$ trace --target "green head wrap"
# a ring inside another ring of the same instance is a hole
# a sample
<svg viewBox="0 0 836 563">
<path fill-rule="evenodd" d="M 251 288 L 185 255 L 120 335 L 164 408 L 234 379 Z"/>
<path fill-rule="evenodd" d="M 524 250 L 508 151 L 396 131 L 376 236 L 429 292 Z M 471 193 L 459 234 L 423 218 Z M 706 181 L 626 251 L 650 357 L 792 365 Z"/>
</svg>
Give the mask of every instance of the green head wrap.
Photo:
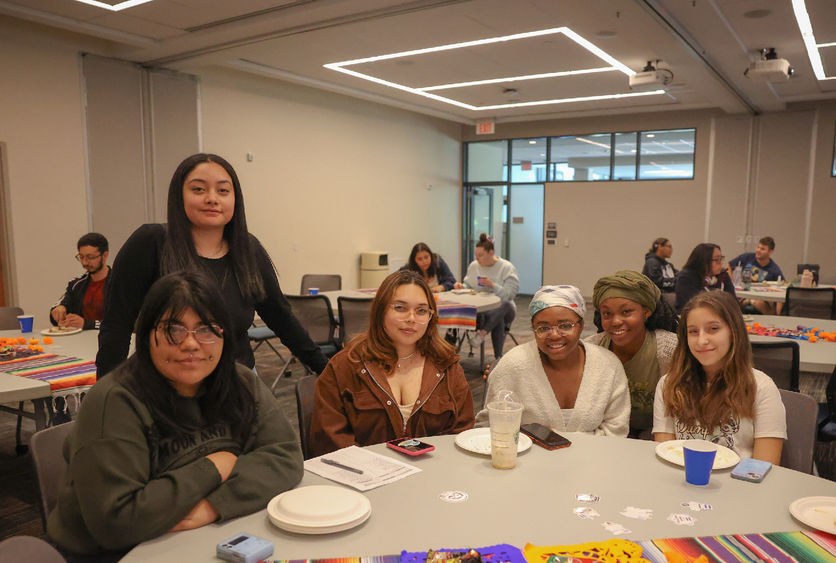
<svg viewBox="0 0 836 563">
<path fill-rule="evenodd" d="M 646 276 L 636 271 L 622 270 L 610 276 L 600 278 L 595 284 L 593 294 L 593 304 L 596 309 L 600 309 L 600 304 L 607 299 L 620 297 L 628 299 L 648 308 L 651 312 L 655 311 L 661 293 L 658 287 Z"/>
</svg>

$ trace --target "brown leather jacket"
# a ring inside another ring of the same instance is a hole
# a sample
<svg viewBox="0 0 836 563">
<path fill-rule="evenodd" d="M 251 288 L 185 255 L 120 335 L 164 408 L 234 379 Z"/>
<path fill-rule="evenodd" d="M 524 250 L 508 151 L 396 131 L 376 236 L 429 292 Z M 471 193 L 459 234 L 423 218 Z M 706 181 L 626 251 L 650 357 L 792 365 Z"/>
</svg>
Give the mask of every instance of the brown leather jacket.
<svg viewBox="0 0 836 563">
<path fill-rule="evenodd" d="M 426 361 L 422 377 L 421 389 L 412 414 L 404 422 L 381 365 L 369 362 L 364 363 L 351 361 L 345 349 L 333 357 L 317 380 L 315 395 L 315 404 L 311 426 L 311 442 L 314 455 L 320 455 L 355 444 L 362 446 L 379 443 L 401 437 L 418 437 L 458 433 L 474 426 L 474 411 L 471 392 L 459 362 L 446 367 L 435 366 L 430 360 Z"/>
</svg>

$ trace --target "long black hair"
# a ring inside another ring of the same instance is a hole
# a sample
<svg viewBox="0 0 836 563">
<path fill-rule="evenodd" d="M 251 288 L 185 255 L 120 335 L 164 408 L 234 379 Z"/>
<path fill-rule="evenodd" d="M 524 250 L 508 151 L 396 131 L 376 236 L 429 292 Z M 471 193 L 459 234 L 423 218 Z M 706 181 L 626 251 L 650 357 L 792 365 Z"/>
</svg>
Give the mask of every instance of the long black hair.
<svg viewBox="0 0 836 563">
<path fill-rule="evenodd" d="M 264 299 L 265 291 L 262 279 L 257 266 L 254 244 L 249 234 L 245 216 L 243 195 L 238 177 L 232 166 L 223 158 L 214 154 L 199 153 L 191 156 L 182 161 L 173 174 L 169 187 L 166 235 L 161 254 L 161 270 L 164 275 L 183 270 L 200 268 L 191 231 L 191 224 L 185 212 L 183 190 L 186 177 L 201 163 L 215 163 L 221 166 L 231 178 L 234 192 L 234 210 L 232 218 L 224 227 L 224 238 L 229 246 L 229 251 L 236 280 L 243 296 L 253 302 L 258 302 Z"/>
<path fill-rule="evenodd" d="M 136 352 L 126 361 L 125 368 L 117 373 L 121 382 L 145 404 L 152 416 L 161 436 L 177 436 L 197 429 L 181 418 L 175 407 L 178 395 L 173 386 L 155 367 L 150 354 L 150 338 L 160 338 L 156 330 L 163 318 L 178 319 L 188 309 L 193 310 L 203 323 L 220 326 L 219 338 L 224 332 L 231 337 L 233 329 L 230 316 L 218 289 L 210 276 L 198 271 L 183 271 L 164 276 L 155 282 L 146 295 L 136 323 Z M 197 395 L 204 418 L 208 423 L 229 423 L 233 436 L 243 441 L 249 432 L 255 416 L 254 394 L 248 383 L 237 372 L 234 358 L 233 343 L 230 339 L 224 343 L 217 367 L 201 382 L 201 392 Z"/>
<path fill-rule="evenodd" d="M 408 269 L 417 273 L 422 276 L 425 275 L 416 262 L 416 257 L 419 252 L 425 251 L 430 255 L 431 259 L 430 265 L 426 273 L 426 277 L 430 279 L 436 276 L 438 268 L 438 256 L 432 252 L 428 245 L 422 242 L 419 242 L 413 246 L 407 264 Z"/>
<path fill-rule="evenodd" d="M 683 268 L 698 274 L 701 279 L 710 276 L 711 268 L 711 264 L 713 257 L 714 250 L 721 248 L 717 245 L 712 243 L 700 243 L 691 252 Z"/>
</svg>

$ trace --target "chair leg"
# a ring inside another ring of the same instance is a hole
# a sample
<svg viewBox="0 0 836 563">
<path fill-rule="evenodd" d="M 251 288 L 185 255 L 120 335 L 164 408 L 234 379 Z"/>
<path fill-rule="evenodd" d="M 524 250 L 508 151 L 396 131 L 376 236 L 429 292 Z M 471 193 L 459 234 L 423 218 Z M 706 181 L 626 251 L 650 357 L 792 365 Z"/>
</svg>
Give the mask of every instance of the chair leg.
<svg viewBox="0 0 836 563">
<path fill-rule="evenodd" d="M 276 377 L 270 387 L 271 392 L 275 394 L 275 390 L 277 386 L 283 375 L 287 377 L 289 372 L 290 374 L 289 365 L 296 359 L 292 356 L 287 360 L 285 360 L 284 364 L 280 369 Z"/>
<path fill-rule="evenodd" d="M 16 427 L 16 442 L 15 451 L 17 455 L 21 455 L 25 454 L 28 450 L 28 446 L 23 444 L 21 439 L 22 425 L 23 414 L 18 414 L 17 418 Z M 18 408 L 21 412 L 24 406 L 24 402 L 22 400 L 19 404 Z"/>
</svg>

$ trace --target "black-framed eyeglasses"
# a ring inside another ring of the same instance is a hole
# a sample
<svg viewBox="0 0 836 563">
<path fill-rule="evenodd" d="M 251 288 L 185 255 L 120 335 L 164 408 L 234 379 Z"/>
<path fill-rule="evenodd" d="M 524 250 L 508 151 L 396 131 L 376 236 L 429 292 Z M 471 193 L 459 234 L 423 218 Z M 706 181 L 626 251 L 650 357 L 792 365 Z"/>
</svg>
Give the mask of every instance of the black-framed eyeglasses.
<svg viewBox="0 0 836 563">
<path fill-rule="evenodd" d="M 573 330 L 580 322 L 563 321 L 553 325 L 540 325 L 533 328 L 535 335 L 539 337 L 544 337 L 553 332 L 557 332 L 560 336 L 567 336 L 571 334 Z"/>
<path fill-rule="evenodd" d="M 87 261 L 93 261 L 97 259 L 102 256 L 101 252 L 100 254 L 92 255 L 85 255 L 79 254 L 75 255 L 75 259 L 80 262 Z"/>
<path fill-rule="evenodd" d="M 173 324 L 162 324 L 157 327 L 157 330 L 162 332 L 168 341 L 174 344 L 178 345 L 184 342 L 190 333 L 192 334 L 197 342 L 204 344 L 211 344 L 217 342 L 219 338 L 223 338 L 223 330 L 219 325 L 213 324 L 203 325 L 195 329 L 191 330 L 181 325 Z"/>
</svg>

